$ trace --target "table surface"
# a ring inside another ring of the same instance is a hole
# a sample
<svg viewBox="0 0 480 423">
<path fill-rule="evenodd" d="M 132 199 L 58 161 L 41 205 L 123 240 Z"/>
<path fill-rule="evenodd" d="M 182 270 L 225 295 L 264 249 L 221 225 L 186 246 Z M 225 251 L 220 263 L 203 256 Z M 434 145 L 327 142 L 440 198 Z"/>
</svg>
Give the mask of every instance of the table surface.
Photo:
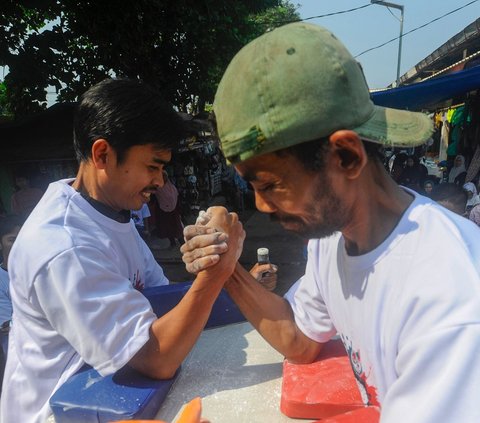
<svg viewBox="0 0 480 423">
<path fill-rule="evenodd" d="M 194 348 L 184 362 L 180 374 L 156 417 L 167 422 L 175 422 L 184 404 L 196 397 L 202 397 L 202 416 L 212 423 L 263 423 L 268 422 L 283 423 L 300 422 L 307 423 L 307 420 L 290 419 L 280 412 L 280 405 L 283 357 L 269 345 L 249 323 L 240 323 L 203 331 Z"/>
</svg>

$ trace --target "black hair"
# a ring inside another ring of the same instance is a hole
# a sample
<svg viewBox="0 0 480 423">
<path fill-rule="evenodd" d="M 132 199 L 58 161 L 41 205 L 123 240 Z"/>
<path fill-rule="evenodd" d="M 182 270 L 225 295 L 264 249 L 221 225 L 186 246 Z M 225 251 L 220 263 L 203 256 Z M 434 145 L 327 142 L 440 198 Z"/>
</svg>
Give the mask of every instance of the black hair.
<svg viewBox="0 0 480 423">
<path fill-rule="evenodd" d="M 444 205 L 443 202 L 449 202 L 454 206 L 457 213 L 461 213 L 465 210 L 466 204 L 468 200 L 468 196 L 466 192 L 459 185 L 452 183 L 442 183 L 433 187 L 430 197 L 431 199 Z"/>
<path fill-rule="evenodd" d="M 15 227 L 21 227 L 23 224 L 23 219 L 18 216 L 14 215 L 9 215 L 4 217 L 0 217 L 0 238 L 1 238 L 12 231 Z"/>
<path fill-rule="evenodd" d="M 106 79 L 87 90 L 81 97 L 74 116 L 74 148 L 78 162 L 87 161 L 91 156 L 91 149 L 94 142 L 99 139 L 106 139 L 117 154 L 118 163 L 122 162 L 128 149 L 136 145 L 154 144 L 161 148 L 170 150 L 177 146 L 181 140 L 187 136 L 186 125 L 170 104 L 164 101 L 159 93 L 148 85 L 137 80 L 121 79 Z"/>
<path fill-rule="evenodd" d="M 307 170 L 312 171 L 322 171 L 325 166 L 325 158 L 329 148 L 329 137 L 323 137 L 318 139 L 294 145 L 275 152 L 279 156 L 284 157 L 287 155 L 292 155 L 300 161 Z M 362 141 L 366 152 L 369 157 L 382 163 L 384 158 L 383 146 L 379 144 L 363 140 Z"/>
</svg>

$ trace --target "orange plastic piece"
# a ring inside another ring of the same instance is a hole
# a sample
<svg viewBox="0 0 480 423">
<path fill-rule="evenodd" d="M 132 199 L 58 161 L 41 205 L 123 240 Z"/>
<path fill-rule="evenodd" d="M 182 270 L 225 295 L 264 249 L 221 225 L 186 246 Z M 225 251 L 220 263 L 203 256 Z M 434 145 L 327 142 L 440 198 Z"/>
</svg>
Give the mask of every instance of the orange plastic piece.
<svg viewBox="0 0 480 423">
<path fill-rule="evenodd" d="M 347 354 L 340 340 L 328 342 L 323 348 L 317 360 L 310 364 L 292 364 L 287 361 L 284 362 L 283 371 L 282 394 L 280 408 L 285 415 L 292 418 L 315 419 L 322 419 L 356 410 L 365 408 Z"/>
<path fill-rule="evenodd" d="M 201 397 L 196 397 L 187 404 L 184 409 L 182 413 L 176 423 L 200 423 L 202 407 L 201 401 Z"/>
<path fill-rule="evenodd" d="M 178 419 L 175 423 L 201 423 L 201 410 L 202 412 L 201 397 L 197 397 L 187 403 Z M 113 423 L 167 423 L 159 420 L 122 420 L 123 421 L 110 422 Z"/>
<path fill-rule="evenodd" d="M 157 420 L 123 420 L 119 421 L 109 422 L 110 423 L 168 423 L 163 421 Z"/>
</svg>

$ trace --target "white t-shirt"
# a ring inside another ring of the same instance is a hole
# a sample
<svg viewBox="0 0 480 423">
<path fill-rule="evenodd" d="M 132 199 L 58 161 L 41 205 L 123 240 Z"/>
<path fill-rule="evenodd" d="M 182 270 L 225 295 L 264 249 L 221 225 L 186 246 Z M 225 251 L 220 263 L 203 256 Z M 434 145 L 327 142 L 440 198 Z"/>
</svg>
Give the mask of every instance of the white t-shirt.
<svg viewBox="0 0 480 423">
<path fill-rule="evenodd" d="M 11 320 L 12 312 L 12 307 L 9 289 L 9 276 L 7 271 L 0 267 L 0 325 L 7 321 Z"/>
<path fill-rule="evenodd" d="M 11 251 L 9 259 L 10 288 L 13 305 L 13 323 L 10 334 L 8 355 L 1 401 L 1 423 L 34 422 L 43 423 L 51 412 L 48 401 L 57 388 L 86 363 L 92 366 L 102 375 L 112 374 L 127 363 L 149 338 L 149 328 L 156 318 L 148 301 L 140 291 L 143 287 L 167 284 L 167 280 L 149 249 L 139 235 L 132 221 L 120 223 L 100 213 L 68 184 L 73 180 L 65 180 L 52 183 L 22 228 Z"/>
<path fill-rule="evenodd" d="M 343 236 L 338 233 L 329 238 L 309 241 L 306 273 L 296 288 L 285 295 L 293 309 L 297 325 L 308 337 L 319 342 L 326 342 L 337 332 L 343 340 L 365 403 L 381 405 L 381 423 L 405 422 L 420 423 L 480 422 L 480 229 L 471 222 L 446 210 L 425 197 L 417 195 L 415 200 L 406 211 L 395 229 L 381 245 L 365 255 L 351 257 L 346 253 Z"/>
</svg>

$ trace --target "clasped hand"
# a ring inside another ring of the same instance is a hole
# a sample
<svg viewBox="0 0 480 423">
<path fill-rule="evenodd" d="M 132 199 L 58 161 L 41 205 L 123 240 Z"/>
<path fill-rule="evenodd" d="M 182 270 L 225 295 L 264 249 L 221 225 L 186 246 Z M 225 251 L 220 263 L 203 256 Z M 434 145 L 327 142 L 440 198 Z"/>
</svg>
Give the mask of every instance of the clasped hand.
<svg viewBox="0 0 480 423">
<path fill-rule="evenodd" d="M 187 271 L 194 274 L 197 274 L 203 271 L 207 272 L 209 276 L 224 282 L 233 272 L 236 264 L 242 252 L 245 233 L 236 213 L 229 213 L 224 207 L 216 206 L 208 209 L 204 220 L 188 226 L 184 230 L 184 235 L 185 241 L 180 250 L 183 255 L 182 259 L 186 266 Z"/>
</svg>

